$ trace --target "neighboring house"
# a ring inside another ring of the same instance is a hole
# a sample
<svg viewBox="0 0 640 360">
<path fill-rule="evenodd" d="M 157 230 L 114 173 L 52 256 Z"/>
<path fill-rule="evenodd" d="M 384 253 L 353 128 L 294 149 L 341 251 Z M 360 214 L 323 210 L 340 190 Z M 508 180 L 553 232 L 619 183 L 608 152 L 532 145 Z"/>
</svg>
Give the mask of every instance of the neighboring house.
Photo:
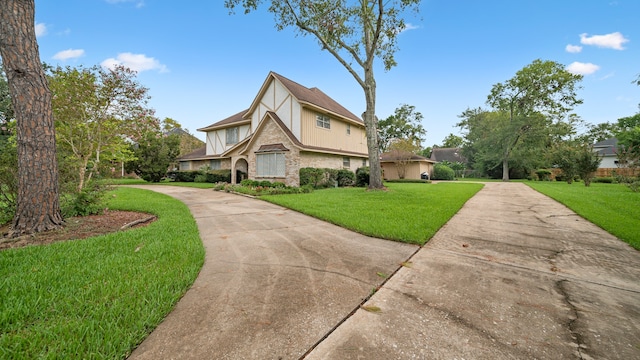
<svg viewBox="0 0 640 360">
<path fill-rule="evenodd" d="M 206 147 L 179 158 L 180 170 L 196 170 L 205 165 L 213 169 L 231 169 L 232 183 L 237 183 L 243 178 L 284 182 L 288 185 L 299 185 L 299 169 L 306 167 L 348 169 L 354 171 L 359 167 L 367 165 L 368 151 L 364 124 L 362 120 L 317 88 L 307 88 L 274 72 L 270 72 L 248 109 L 239 112 L 227 118 L 197 130 L 206 132 Z"/>
<path fill-rule="evenodd" d="M 452 163 L 457 162 L 461 163 L 466 164 L 467 160 L 462 154 L 462 148 L 445 148 L 433 147 L 430 157 L 430 160 L 437 162 L 447 161 Z"/>
<path fill-rule="evenodd" d="M 601 169 L 614 169 L 618 167 L 618 161 L 617 152 L 618 142 L 616 138 L 611 138 L 602 141 L 596 142 L 593 146 L 593 150 L 602 158 L 599 167 Z"/>
<path fill-rule="evenodd" d="M 403 171 L 403 169 L 398 169 L 404 166 L 404 179 L 422 179 L 421 175 L 426 173 L 428 178 L 433 174 L 433 164 L 436 162 L 415 154 L 410 156 L 410 158 L 402 156 L 395 152 L 388 152 L 381 154 L 380 159 L 381 167 L 383 171 L 383 178 L 386 180 L 394 180 L 400 178 L 399 173 Z"/>
</svg>

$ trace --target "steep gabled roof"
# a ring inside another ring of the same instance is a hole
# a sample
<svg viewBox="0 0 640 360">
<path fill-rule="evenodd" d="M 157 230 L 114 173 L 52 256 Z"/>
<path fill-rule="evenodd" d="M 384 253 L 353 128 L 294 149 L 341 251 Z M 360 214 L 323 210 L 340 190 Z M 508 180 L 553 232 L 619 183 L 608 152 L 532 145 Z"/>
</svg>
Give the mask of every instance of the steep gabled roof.
<svg viewBox="0 0 640 360">
<path fill-rule="evenodd" d="M 338 116 L 356 123 L 363 124 L 362 119 L 355 115 L 317 88 L 308 88 L 272 71 L 271 71 L 265 80 L 260 90 L 245 115 L 245 117 L 249 116 L 258 106 L 260 100 L 268 88 L 272 80 L 277 80 L 303 105 L 309 106 L 336 116 Z"/>
<path fill-rule="evenodd" d="M 462 148 L 433 148 L 431 153 L 430 160 L 438 162 L 446 161 L 451 162 L 457 162 L 466 163 L 466 158 L 462 154 Z"/>
<path fill-rule="evenodd" d="M 246 109 L 231 116 L 215 123 L 202 128 L 196 129 L 199 131 L 208 131 L 225 127 L 234 124 L 247 123 L 251 122 L 248 120 L 243 118 L 243 115 L 249 110 Z"/>
</svg>

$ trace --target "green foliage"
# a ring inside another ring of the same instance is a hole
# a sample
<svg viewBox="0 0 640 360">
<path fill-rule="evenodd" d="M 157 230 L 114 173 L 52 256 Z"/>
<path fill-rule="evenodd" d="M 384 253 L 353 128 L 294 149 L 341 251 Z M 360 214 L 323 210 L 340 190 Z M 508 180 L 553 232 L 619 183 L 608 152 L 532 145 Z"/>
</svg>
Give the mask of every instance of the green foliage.
<svg viewBox="0 0 640 360">
<path fill-rule="evenodd" d="M 153 111 L 145 106 L 149 98 L 148 91 L 135 80 L 136 72 L 121 66 L 111 69 L 95 66 L 89 68 L 77 67 L 52 67 L 46 66 L 49 86 L 52 94 L 52 105 L 58 151 L 64 154 L 67 171 L 74 174 L 67 179 L 75 178 L 79 190 L 96 174 L 104 161 L 124 161 L 132 159 L 125 139 L 131 139 L 142 142 L 143 134 L 149 132 L 159 132 L 159 121 L 152 116 Z"/>
<path fill-rule="evenodd" d="M 98 359 L 124 359 L 163 320 L 193 283 L 204 261 L 204 251 L 196 223 L 185 205 L 172 197 L 146 190 L 121 187 L 108 195 L 110 209 L 148 212 L 159 218 L 148 226 L 89 239 L 0 251 L 0 277 L 2 281 L 2 300 L 0 304 L 0 357 L 8 359 L 60 359 L 75 358 Z"/>
<path fill-rule="evenodd" d="M 446 148 L 457 148 L 462 147 L 464 141 L 465 140 L 461 137 L 451 133 L 444 138 L 441 147 Z"/>
<path fill-rule="evenodd" d="M 582 102 L 577 96 L 578 83 L 582 80 L 582 76 L 569 73 L 562 64 L 551 61 L 536 60 L 517 72 L 514 77 L 502 83 L 495 84 L 487 98 L 487 104 L 493 108 L 494 112 L 488 113 L 481 109 L 465 111 L 461 116 L 463 120 L 458 124 L 466 133 L 466 147 L 467 157 L 475 162 L 474 168 L 478 169 L 477 165 L 484 167 L 487 172 L 502 165 L 502 180 L 510 180 L 510 167 L 517 164 L 526 170 L 535 168 L 541 165 L 533 163 L 543 151 L 551 138 L 558 129 L 554 124 L 563 121 L 574 107 Z"/>
<path fill-rule="evenodd" d="M 365 166 L 366 167 L 361 167 L 357 169 L 355 174 L 356 178 L 356 186 L 359 187 L 365 187 L 369 185 L 370 173 L 370 168 Z"/>
<path fill-rule="evenodd" d="M 408 183 L 387 183 L 388 191 L 367 191 L 358 187 L 323 189 L 309 194 L 297 195 L 262 196 L 262 199 L 293 209 L 366 235 L 410 243 L 424 244 L 484 185 L 476 183 L 441 183 L 430 186 Z"/>
<path fill-rule="evenodd" d="M 592 183 L 606 183 L 610 184 L 616 182 L 615 178 L 613 177 L 595 177 L 592 179 Z"/>
<path fill-rule="evenodd" d="M 97 214 L 101 214 L 105 208 L 105 201 L 104 203 L 105 194 L 109 189 L 105 184 L 97 181 L 90 181 L 79 191 L 68 193 L 64 193 L 61 197 L 61 209 L 63 217 L 66 218 L 77 216 L 84 216 Z"/>
<path fill-rule="evenodd" d="M 391 150 L 391 146 L 394 141 L 401 140 L 405 140 L 414 147 L 418 147 L 410 152 L 416 152 L 421 148 L 420 144 L 424 139 L 426 132 L 422 125 L 423 116 L 420 112 L 414 111 L 416 107 L 404 104 L 395 109 L 395 113 L 385 119 L 378 122 L 378 129 L 380 141 L 379 145 L 381 153 Z"/>
<path fill-rule="evenodd" d="M 356 179 L 355 173 L 353 171 L 346 169 L 340 169 L 337 173 L 336 177 L 338 184 L 339 187 L 346 187 L 355 185 Z"/>
<path fill-rule="evenodd" d="M 159 182 L 166 176 L 169 165 L 174 162 L 179 152 L 179 147 L 180 139 L 177 135 L 163 136 L 149 131 L 137 144 L 130 146 L 135 159 L 125 163 L 125 168 L 127 172 L 132 172 L 149 182 Z"/>
<path fill-rule="evenodd" d="M 304 186 L 308 185 L 313 187 L 315 189 L 331 187 L 334 187 L 337 181 L 338 186 L 349 186 L 350 175 L 348 173 L 354 174 L 350 171 L 345 169 L 341 170 L 326 168 L 314 168 L 308 167 L 299 169 L 300 182 L 300 186 Z M 341 185 L 341 182 L 347 185 Z"/>
<path fill-rule="evenodd" d="M 432 180 L 454 180 L 455 178 L 455 173 L 453 169 L 446 165 L 441 163 L 436 163 L 434 167 L 433 173 L 431 177 Z"/>
<path fill-rule="evenodd" d="M 538 181 L 550 181 L 552 172 L 550 170 L 546 169 L 539 169 L 535 171 L 535 172 Z"/>
</svg>

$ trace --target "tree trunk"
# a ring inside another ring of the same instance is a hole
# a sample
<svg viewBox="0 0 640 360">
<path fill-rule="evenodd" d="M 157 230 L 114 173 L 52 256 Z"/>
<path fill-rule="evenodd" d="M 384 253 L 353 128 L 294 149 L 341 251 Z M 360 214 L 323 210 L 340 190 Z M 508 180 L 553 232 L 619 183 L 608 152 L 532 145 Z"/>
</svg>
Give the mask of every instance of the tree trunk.
<svg viewBox="0 0 640 360">
<path fill-rule="evenodd" d="M 12 225 L 11 236 L 16 236 L 50 230 L 61 227 L 63 223 L 59 202 L 58 175 L 54 126 L 52 113 L 51 96 L 40 60 L 36 39 L 34 19 L 35 9 L 34 0 L 1 0 L 0 5 L 0 54 L 4 64 L 17 123 L 18 183 L 18 189 L 16 213 Z"/>
<path fill-rule="evenodd" d="M 502 162 L 503 164 L 503 170 L 502 181 L 509 181 L 509 170 L 508 159 L 508 155 L 506 155 Z"/>
<path fill-rule="evenodd" d="M 378 138 L 378 121 L 375 114 L 376 92 L 376 84 L 372 68 L 365 68 L 365 84 L 364 88 L 366 103 L 366 110 L 364 114 L 364 119 L 367 138 L 367 143 L 369 159 L 370 178 L 369 183 L 369 189 L 383 189 L 382 176 L 382 171 L 380 161 Z"/>
</svg>

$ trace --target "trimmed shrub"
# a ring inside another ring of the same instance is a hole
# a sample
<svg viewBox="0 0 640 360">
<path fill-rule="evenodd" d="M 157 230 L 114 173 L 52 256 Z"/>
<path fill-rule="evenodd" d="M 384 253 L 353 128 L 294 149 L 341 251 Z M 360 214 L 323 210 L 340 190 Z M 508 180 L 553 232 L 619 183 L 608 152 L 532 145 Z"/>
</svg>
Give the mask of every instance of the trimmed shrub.
<svg viewBox="0 0 640 360">
<path fill-rule="evenodd" d="M 356 177 L 355 173 L 350 170 L 346 169 L 341 169 L 337 171 L 336 177 L 338 182 L 338 186 L 341 187 L 353 186 L 355 183 Z"/>
<path fill-rule="evenodd" d="M 306 167 L 299 170 L 300 182 L 300 186 L 310 185 L 315 188 L 319 186 L 324 176 L 324 171 L 319 168 Z"/>
<path fill-rule="evenodd" d="M 591 181 L 594 183 L 614 183 L 615 179 L 612 177 L 596 177 Z"/>
<path fill-rule="evenodd" d="M 447 166 L 439 163 L 434 165 L 434 169 L 433 174 L 431 178 L 433 180 L 454 180 L 455 176 L 455 174 L 454 170 Z"/>
<path fill-rule="evenodd" d="M 550 175 L 552 174 L 550 170 L 546 169 L 539 169 L 535 171 L 537 177 L 539 181 L 550 181 Z"/>
<path fill-rule="evenodd" d="M 67 194 L 61 197 L 61 211 L 64 218 L 67 218 L 77 216 L 84 216 L 97 214 L 101 214 L 105 208 L 104 195 L 110 189 L 102 183 L 97 181 L 91 181 L 79 192 Z"/>
<path fill-rule="evenodd" d="M 355 174 L 356 178 L 356 186 L 361 187 L 365 187 L 369 185 L 370 171 L 369 166 L 364 166 L 366 167 L 361 167 L 357 169 Z"/>
<path fill-rule="evenodd" d="M 231 181 L 231 170 L 229 169 L 222 169 L 220 170 L 211 170 L 206 173 L 206 182 L 210 183 L 214 183 L 223 182 L 230 183 Z"/>
</svg>

